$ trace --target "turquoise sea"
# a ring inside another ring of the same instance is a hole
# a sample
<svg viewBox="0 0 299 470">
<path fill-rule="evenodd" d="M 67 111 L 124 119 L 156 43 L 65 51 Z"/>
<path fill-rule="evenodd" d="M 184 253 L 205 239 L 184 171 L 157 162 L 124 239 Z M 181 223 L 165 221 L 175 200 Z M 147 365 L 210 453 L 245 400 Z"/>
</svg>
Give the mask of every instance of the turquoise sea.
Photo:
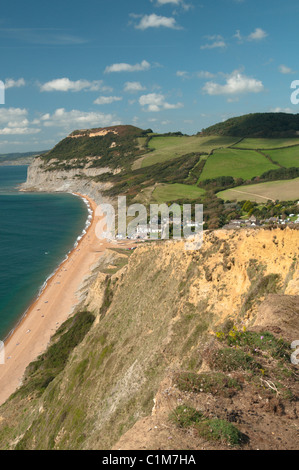
<svg viewBox="0 0 299 470">
<path fill-rule="evenodd" d="M 56 269 L 73 247 L 77 238 L 84 230 L 88 214 L 86 205 L 81 198 L 69 194 L 23 193 L 18 191 L 17 186 L 26 180 L 27 166 L 0 167 L 0 340 L 4 339 L 36 297 L 46 280 Z"/>
</svg>

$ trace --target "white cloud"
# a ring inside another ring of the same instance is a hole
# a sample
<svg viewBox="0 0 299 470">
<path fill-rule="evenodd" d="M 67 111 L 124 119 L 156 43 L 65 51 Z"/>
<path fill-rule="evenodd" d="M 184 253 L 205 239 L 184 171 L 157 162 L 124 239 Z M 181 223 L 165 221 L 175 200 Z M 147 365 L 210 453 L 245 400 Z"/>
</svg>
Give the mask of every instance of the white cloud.
<svg viewBox="0 0 299 470">
<path fill-rule="evenodd" d="M 178 5 L 182 3 L 182 1 L 180 0 L 151 0 L 152 3 L 156 3 L 155 2 L 160 6 L 162 5 L 169 4 Z"/>
<path fill-rule="evenodd" d="M 29 125 L 34 123 L 28 122 L 28 112 L 26 109 L 16 108 L 0 108 L 0 125 L 6 126 L 0 130 L 0 135 L 14 135 L 35 134 L 41 131 L 40 129 L 34 128 L 30 128 Z"/>
<path fill-rule="evenodd" d="M 36 134 L 40 132 L 40 129 L 36 128 L 32 128 L 24 127 L 19 128 L 15 127 L 11 128 L 10 127 L 6 127 L 2 129 L 0 129 L 0 135 L 29 135 Z"/>
<path fill-rule="evenodd" d="M 206 79 L 210 79 L 215 77 L 215 74 L 212 73 L 208 71 L 202 71 L 194 72 L 190 73 L 186 71 L 177 71 L 175 75 L 183 79 L 190 79 L 196 77 L 194 78 Z"/>
<path fill-rule="evenodd" d="M 241 43 L 244 41 L 258 41 L 262 40 L 268 36 L 268 33 L 262 29 L 260 28 L 256 28 L 252 33 L 247 36 L 245 36 L 243 37 L 240 31 L 238 29 L 233 37 L 235 38 Z"/>
<path fill-rule="evenodd" d="M 26 85 L 24 78 L 21 78 L 17 80 L 11 79 L 6 79 L 5 82 L 5 87 L 6 89 L 13 88 L 18 88 Z"/>
<path fill-rule="evenodd" d="M 156 4 L 158 6 L 163 6 L 168 4 L 176 6 L 181 6 L 184 10 L 189 11 L 192 6 L 191 4 L 187 4 L 183 1 L 185 0 L 151 0 L 151 2 Z"/>
<path fill-rule="evenodd" d="M 124 98 L 115 96 L 110 96 L 104 97 L 106 96 L 99 96 L 94 102 L 94 104 L 103 105 L 107 104 L 111 104 L 111 103 L 120 101 Z"/>
<path fill-rule="evenodd" d="M 277 107 L 275 108 L 270 110 L 270 112 L 278 113 L 282 113 L 295 114 L 295 111 L 290 108 L 283 108 Z"/>
<path fill-rule="evenodd" d="M 145 111 L 152 112 L 158 112 L 162 110 L 178 109 L 183 107 L 182 103 L 171 104 L 167 102 L 165 97 L 163 94 L 151 93 L 146 95 L 142 95 L 139 99 L 139 101 L 140 105 L 144 107 Z"/>
<path fill-rule="evenodd" d="M 144 60 L 140 63 L 138 63 L 134 65 L 132 65 L 125 63 L 120 63 L 112 64 L 111 66 L 107 66 L 104 73 L 131 72 L 146 71 L 150 69 L 151 67 L 150 63 L 149 63 L 145 60 Z"/>
<path fill-rule="evenodd" d="M 215 75 L 207 71 L 199 71 L 201 72 L 197 72 L 197 77 L 199 78 L 210 79 L 214 77 Z"/>
<path fill-rule="evenodd" d="M 204 37 L 210 41 L 216 41 L 223 40 L 223 37 L 221 35 L 217 34 L 213 35 L 207 35 Z"/>
<path fill-rule="evenodd" d="M 145 30 L 149 28 L 156 28 L 163 27 L 173 29 L 181 29 L 181 28 L 177 23 L 175 18 L 171 17 L 167 17 L 154 14 L 149 14 L 151 15 L 145 15 L 141 17 L 140 22 L 136 25 L 135 26 L 136 29 Z"/>
<path fill-rule="evenodd" d="M 77 110 L 66 111 L 64 108 L 57 109 L 52 115 L 48 113 L 42 116 L 41 119 L 45 127 L 58 127 L 72 130 L 75 128 L 104 127 L 104 126 L 117 125 L 122 123 L 112 114 L 105 114 L 98 112 L 85 112 Z"/>
<path fill-rule="evenodd" d="M 258 93 L 263 91 L 264 89 L 263 83 L 259 80 L 242 75 L 239 71 L 235 71 L 226 79 L 226 83 L 223 85 L 213 82 L 208 82 L 204 85 L 203 90 L 206 93 L 210 95 L 230 95 L 248 93 Z"/>
<path fill-rule="evenodd" d="M 258 41 L 263 39 L 269 35 L 264 31 L 264 30 L 260 28 L 256 28 L 254 32 L 253 32 L 248 36 L 248 40 L 253 41 Z"/>
<path fill-rule="evenodd" d="M 110 87 L 102 87 L 103 81 L 101 80 L 90 81 L 82 79 L 81 80 L 73 81 L 66 77 L 64 78 L 55 79 L 44 84 L 39 86 L 42 92 L 50 92 L 55 91 L 68 92 L 66 91 L 78 92 L 83 90 L 94 91 L 98 91 L 104 88 L 104 92 L 110 90 Z"/>
<path fill-rule="evenodd" d="M 126 82 L 124 85 L 124 91 L 127 92 L 133 93 L 143 91 L 146 89 L 144 86 L 142 86 L 140 82 Z"/>
<path fill-rule="evenodd" d="M 217 39 L 212 42 L 201 46 L 201 50 L 211 49 L 218 48 L 223 48 L 221 49 L 228 47 L 223 39 Z"/>
<path fill-rule="evenodd" d="M 188 72 L 186 71 L 177 71 L 176 74 L 176 76 L 183 78 L 187 78 L 188 76 Z"/>
<path fill-rule="evenodd" d="M 7 123 L 10 121 L 18 121 L 22 120 L 28 115 L 28 111 L 26 109 L 16 108 L 0 108 L 0 124 Z"/>
<path fill-rule="evenodd" d="M 233 37 L 239 40 L 240 41 L 242 41 L 243 40 L 240 30 L 237 30 L 234 36 Z"/>
<path fill-rule="evenodd" d="M 280 65 L 279 68 L 280 73 L 285 74 L 291 74 L 295 73 L 292 69 L 284 65 Z"/>
</svg>

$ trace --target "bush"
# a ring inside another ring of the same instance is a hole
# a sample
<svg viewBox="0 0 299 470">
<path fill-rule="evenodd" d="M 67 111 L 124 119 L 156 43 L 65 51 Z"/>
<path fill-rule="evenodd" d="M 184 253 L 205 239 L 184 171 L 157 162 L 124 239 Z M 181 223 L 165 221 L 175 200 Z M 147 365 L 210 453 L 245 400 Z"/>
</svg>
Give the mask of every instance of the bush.
<svg viewBox="0 0 299 470">
<path fill-rule="evenodd" d="M 224 441 L 228 443 L 233 446 L 237 446 L 243 443 L 246 437 L 233 425 L 227 421 L 218 419 L 212 419 L 201 422 L 196 425 L 196 428 L 200 436 L 206 439 L 211 440 L 217 440 Z"/>
<path fill-rule="evenodd" d="M 192 392 L 199 393 L 201 392 L 206 393 L 210 393 L 217 396 L 230 397 L 234 396 L 237 391 L 241 390 L 241 386 L 238 381 L 225 375 L 221 373 L 204 373 L 198 374 L 185 372 L 187 373 L 180 373 L 176 378 L 178 388 L 182 391 Z"/>
<path fill-rule="evenodd" d="M 239 431 L 235 426 L 227 421 L 219 419 L 206 419 L 203 414 L 190 406 L 180 405 L 170 414 L 170 420 L 177 426 L 181 428 L 187 428 L 192 427 L 198 431 L 198 435 L 208 440 L 215 440 L 223 441 L 233 446 L 237 446 L 240 445 L 246 441 L 246 436 Z"/>
<path fill-rule="evenodd" d="M 248 371 L 257 371 L 262 369 L 262 366 L 252 357 L 241 350 L 237 349 L 227 348 L 223 348 L 213 353 L 209 358 L 209 362 L 211 367 L 217 370 L 228 372 L 239 370 Z"/>
<path fill-rule="evenodd" d="M 177 426 L 184 428 L 192 426 L 200 422 L 204 419 L 202 413 L 198 411 L 191 407 L 183 405 L 180 405 L 171 413 L 170 418 Z"/>
<path fill-rule="evenodd" d="M 289 362 L 290 351 L 289 344 L 281 338 L 277 339 L 274 335 L 267 331 L 263 331 L 257 332 L 244 330 L 239 332 L 234 326 L 226 335 L 222 333 L 217 333 L 218 340 L 226 342 L 230 346 L 237 346 L 248 349 L 246 350 L 255 355 L 259 350 L 268 352 L 272 358 L 280 359 L 279 358 L 285 359 Z"/>
</svg>

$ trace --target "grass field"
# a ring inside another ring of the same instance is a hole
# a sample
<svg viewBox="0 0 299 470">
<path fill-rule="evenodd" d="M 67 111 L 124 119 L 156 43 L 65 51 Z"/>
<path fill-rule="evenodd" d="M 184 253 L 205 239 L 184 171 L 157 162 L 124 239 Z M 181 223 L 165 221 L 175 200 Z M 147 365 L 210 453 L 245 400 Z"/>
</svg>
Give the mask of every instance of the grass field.
<svg viewBox="0 0 299 470">
<path fill-rule="evenodd" d="M 246 138 L 239 143 L 234 146 L 238 148 L 251 149 L 272 149 L 282 147 L 286 147 L 294 145 L 299 145 L 299 138 L 287 138 L 289 139 L 281 138 L 282 139 L 277 138 L 272 139 L 254 138 Z"/>
<path fill-rule="evenodd" d="M 147 138 L 145 137 L 141 137 L 137 138 L 138 145 L 140 149 L 146 148 L 145 147 Z"/>
<path fill-rule="evenodd" d="M 200 181 L 216 178 L 222 176 L 231 176 L 236 178 L 251 179 L 252 177 L 259 176 L 265 172 L 272 169 L 278 169 L 277 165 L 272 164 L 266 157 L 254 151 L 248 150 L 225 149 L 215 150 L 213 155 L 209 156 L 208 160 L 200 177 Z"/>
<path fill-rule="evenodd" d="M 286 149 L 276 150 L 271 150 L 266 152 L 271 158 L 273 161 L 277 162 L 281 165 L 288 168 L 293 167 L 299 167 L 299 145 L 298 147 L 284 148 Z"/>
<path fill-rule="evenodd" d="M 204 190 L 195 186 L 191 186 L 182 184 L 176 184 L 165 184 L 157 186 L 153 193 L 153 199 L 159 203 L 175 201 L 181 199 L 187 199 L 191 200 L 196 199 L 202 196 L 205 192 Z"/>
<path fill-rule="evenodd" d="M 148 166 L 170 160 L 189 153 L 196 152 L 206 152 L 208 153 L 217 148 L 227 147 L 235 143 L 238 139 L 233 137 L 217 136 L 200 137 L 200 136 L 170 136 L 166 137 L 153 137 L 148 144 L 149 148 L 155 150 L 136 162 L 133 169 L 135 169 Z"/>
<path fill-rule="evenodd" d="M 231 189 L 223 191 L 218 193 L 217 196 L 224 200 L 236 200 L 240 201 L 244 200 L 248 200 L 260 203 L 265 202 L 269 199 L 274 200 L 295 200 L 299 199 L 299 178 L 292 180 L 276 181 L 263 183 L 247 186 L 241 186 Z"/>
</svg>

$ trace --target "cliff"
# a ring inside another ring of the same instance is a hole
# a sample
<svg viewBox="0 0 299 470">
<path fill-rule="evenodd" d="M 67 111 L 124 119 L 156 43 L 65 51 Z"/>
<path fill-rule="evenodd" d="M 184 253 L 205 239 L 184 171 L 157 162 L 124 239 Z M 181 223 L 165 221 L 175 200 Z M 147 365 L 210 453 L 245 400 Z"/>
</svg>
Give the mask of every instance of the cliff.
<svg viewBox="0 0 299 470">
<path fill-rule="evenodd" d="M 102 191 L 109 189 L 112 185 L 109 183 L 98 183 L 92 180 L 95 177 L 110 171 L 110 169 L 106 167 L 102 168 L 88 168 L 88 166 L 78 167 L 75 166 L 69 169 L 62 169 L 50 170 L 53 160 L 46 162 L 42 158 L 36 157 L 28 168 L 27 179 L 25 183 L 21 185 L 21 189 L 25 191 L 42 192 L 78 192 L 82 194 L 85 194 L 93 199 L 98 203 L 103 202 Z"/>
<path fill-rule="evenodd" d="M 103 197 L 103 191 L 108 190 L 113 186 L 111 182 L 101 181 L 98 176 L 108 174 L 111 178 L 126 169 L 130 168 L 133 161 L 146 151 L 144 144 L 148 132 L 133 126 L 114 126 L 114 127 L 80 130 L 75 131 L 61 141 L 51 150 L 38 157 L 30 164 L 26 183 L 21 186 L 24 191 L 73 192 L 73 191 L 88 195 L 98 203 L 109 200 Z"/>
<path fill-rule="evenodd" d="M 299 285 L 298 254 L 299 230 L 267 230 L 217 231 L 206 234 L 202 250 L 187 252 L 182 242 L 147 243 L 133 252 L 122 250 L 108 250 L 84 288 L 83 299 L 77 314 L 59 329 L 46 353 L 28 368 L 22 387 L 0 409 L 0 448 L 6 449 L 196 449 L 240 447 L 246 449 L 293 449 L 297 447 L 298 391 L 298 367 L 290 364 L 291 342 L 299 338 Z"/>
</svg>

